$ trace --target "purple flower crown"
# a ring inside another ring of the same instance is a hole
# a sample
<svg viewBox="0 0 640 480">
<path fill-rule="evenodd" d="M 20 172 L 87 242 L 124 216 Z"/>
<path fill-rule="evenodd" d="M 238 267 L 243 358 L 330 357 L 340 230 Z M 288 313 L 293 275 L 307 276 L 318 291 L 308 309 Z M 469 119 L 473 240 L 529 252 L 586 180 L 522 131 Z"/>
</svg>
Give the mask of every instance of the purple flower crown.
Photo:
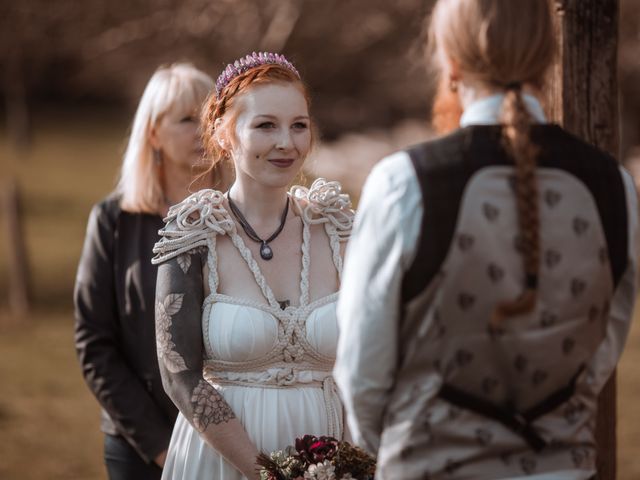
<svg viewBox="0 0 640 480">
<path fill-rule="evenodd" d="M 237 60 L 227 66 L 219 76 L 216 82 L 216 95 L 219 96 L 221 92 L 228 84 L 232 79 L 248 70 L 262 65 L 271 64 L 275 64 L 280 65 L 288 69 L 300 79 L 300 74 L 293 64 L 280 54 L 267 52 L 262 52 L 258 53 L 254 52 L 253 53 Z"/>
</svg>

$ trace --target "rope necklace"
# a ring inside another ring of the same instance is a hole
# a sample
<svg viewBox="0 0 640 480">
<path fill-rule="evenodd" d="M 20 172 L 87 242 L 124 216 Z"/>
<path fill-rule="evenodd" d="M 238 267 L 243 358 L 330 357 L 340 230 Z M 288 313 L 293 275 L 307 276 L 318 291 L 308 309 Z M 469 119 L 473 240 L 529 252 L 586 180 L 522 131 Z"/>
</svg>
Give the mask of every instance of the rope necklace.
<svg viewBox="0 0 640 480">
<path fill-rule="evenodd" d="M 248 237 L 252 240 L 261 244 L 260 249 L 260 255 L 263 260 L 271 260 L 273 257 L 273 251 L 268 244 L 276 238 L 283 230 L 287 217 L 289 206 L 289 198 L 287 195 L 287 200 L 281 219 L 280 225 L 276 230 L 269 238 L 265 239 L 260 238 L 248 222 L 230 196 L 227 191 L 227 197 L 230 209 Z"/>
</svg>

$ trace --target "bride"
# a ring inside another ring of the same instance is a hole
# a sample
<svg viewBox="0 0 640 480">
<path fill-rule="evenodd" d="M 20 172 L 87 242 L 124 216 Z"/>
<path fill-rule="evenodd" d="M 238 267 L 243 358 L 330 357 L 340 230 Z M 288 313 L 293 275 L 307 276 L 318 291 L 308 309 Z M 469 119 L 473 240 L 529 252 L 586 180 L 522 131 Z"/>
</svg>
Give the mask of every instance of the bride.
<svg viewBox="0 0 640 480">
<path fill-rule="evenodd" d="M 257 479 L 255 460 L 260 451 L 269 452 L 289 446 L 299 435 L 310 434 L 343 437 L 342 407 L 331 376 L 338 334 L 335 311 L 344 245 L 350 233 L 353 215 L 349 199 L 338 183 L 316 180 L 310 189 L 298 186 L 289 189 L 313 143 L 313 131 L 309 113 L 309 94 L 294 66 L 280 54 L 254 53 L 228 66 L 216 81 L 216 92 L 207 103 L 203 116 L 204 140 L 213 165 L 232 160 L 237 178 L 227 193 L 203 189 L 169 210 L 162 238 L 154 248 L 154 263 L 159 263 L 156 298 L 156 324 L 158 355 L 165 389 L 180 411 L 173 433 L 163 475 L 163 479 Z"/>
</svg>

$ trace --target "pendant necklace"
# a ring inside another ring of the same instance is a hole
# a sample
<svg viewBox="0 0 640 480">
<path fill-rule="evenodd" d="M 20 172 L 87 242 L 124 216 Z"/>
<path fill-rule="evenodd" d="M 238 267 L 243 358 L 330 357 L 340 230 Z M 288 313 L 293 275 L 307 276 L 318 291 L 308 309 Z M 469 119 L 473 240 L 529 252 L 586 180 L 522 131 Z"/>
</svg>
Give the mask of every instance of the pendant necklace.
<svg viewBox="0 0 640 480">
<path fill-rule="evenodd" d="M 228 192 L 227 193 L 227 197 L 230 209 L 248 237 L 252 240 L 261 244 L 260 249 L 260 255 L 263 260 L 271 260 L 273 257 L 273 251 L 268 244 L 276 238 L 283 230 L 288 212 L 289 206 L 289 198 L 287 195 L 287 200 L 281 219 L 280 225 L 270 237 L 266 239 L 261 239 L 250 225 L 237 206 L 232 200 Z"/>
</svg>

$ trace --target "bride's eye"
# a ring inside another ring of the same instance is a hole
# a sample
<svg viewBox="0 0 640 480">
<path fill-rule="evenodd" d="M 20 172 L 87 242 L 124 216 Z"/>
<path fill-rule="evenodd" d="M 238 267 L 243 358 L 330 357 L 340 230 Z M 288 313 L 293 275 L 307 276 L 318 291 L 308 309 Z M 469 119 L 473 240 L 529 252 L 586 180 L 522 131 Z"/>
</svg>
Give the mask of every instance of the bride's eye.
<svg viewBox="0 0 640 480">
<path fill-rule="evenodd" d="M 185 116 L 179 121 L 182 123 L 195 122 L 196 120 L 197 119 L 193 116 Z"/>
<path fill-rule="evenodd" d="M 261 129 L 270 129 L 275 128 L 275 123 L 273 122 L 260 122 L 256 127 L 256 128 Z"/>
<path fill-rule="evenodd" d="M 292 127 L 297 130 L 305 130 L 308 128 L 308 124 L 304 122 L 297 122 L 293 124 Z"/>
</svg>

